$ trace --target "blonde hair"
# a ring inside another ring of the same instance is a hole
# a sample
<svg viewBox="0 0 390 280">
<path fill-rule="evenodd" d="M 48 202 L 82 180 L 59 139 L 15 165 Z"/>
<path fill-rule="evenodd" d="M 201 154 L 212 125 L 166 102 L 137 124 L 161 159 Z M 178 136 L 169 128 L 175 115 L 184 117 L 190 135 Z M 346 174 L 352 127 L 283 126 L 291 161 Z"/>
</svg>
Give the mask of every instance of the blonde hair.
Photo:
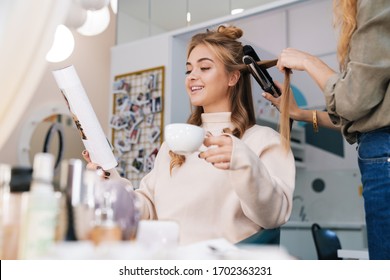
<svg viewBox="0 0 390 280">
<path fill-rule="evenodd" d="M 287 151 L 290 149 L 290 134 L 291 130 L 290 123 L 289 106 L 292 92 L 291 90 L 290 83 L 290 78 L 291 70 L 286 68 L 285 72 L 285 76 L 284 80 L 283 87 L 280 106 L 280 110 L 279 131 L 283 148 Z"/>
<path fill-rule="evenodd" d="M 340 70 L 342 71 L 346 69 L 346 65 L 348 61 L 348 57 L 350 49 L 350 41 L 353 34 L 357 27 L 357 18 L 356 20 L 357 12 L 357 0 L 334 0 L 333 3 L 334 21 L 334 25 L 339 31 L 339 36 L 337 48 L 337 54 L 340 66 Z"/>
<path fill-rule="evenodd" d="M 229 88 L 229 96 L 231 108 L 231 121 L 234 127 L 233 131 L 225 129 L 224 132 L 232 134 L 238 138 L 242 137 L 246 130 L 256 124 L 256 120 L 252 97 L 251 80 L 250 74 L 242 61 L 243 55 L 243 47 L 242 43 L 236 40 L 242 37 L 243 33 L 241 29 L 234 26 L 229 26 L 221 25 L 215 30 L 207 30 L 207 32 L 195 34 L 192 38 L 187 49 L 187 58 L 194 48 L 199 45 L 205 45 L 211 50 L 224 65 L 226 73 L 231 73 L 238 70 L 240 71 L 240 76 L 238 82 L 233 86 Z M 280 128 L 283 146 L 289 150 L 289 137 L 290 133 L 289 124 L 289 115 L 288 105 L 290 88 L 288 83 L 288 90 L 284 91 L 286 96 L 282 100 L 282 112 L 287 112 L 281 117 Z M 191 106 L 191 114 L 188 119 L 187 123 L 200 126 L 202 124 L 201 117 L 204 108 L 200 106 Z M 174 167 L 182 165 L 185 161 L 185 157 L 174 153 L 170 151 L 171 160 L 170 165 L 170 173 Z"/>
</svg>

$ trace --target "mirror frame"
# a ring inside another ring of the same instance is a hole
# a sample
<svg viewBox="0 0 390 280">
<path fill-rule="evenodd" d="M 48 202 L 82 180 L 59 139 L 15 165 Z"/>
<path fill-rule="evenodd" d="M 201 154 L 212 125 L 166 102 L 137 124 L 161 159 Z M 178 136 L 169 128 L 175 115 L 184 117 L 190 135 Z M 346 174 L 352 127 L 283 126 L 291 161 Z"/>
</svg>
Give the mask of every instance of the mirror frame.
<svg viewBox="0 0 390 280">
<path fill-rule="evenodd" d="M 55 169 L 58 169 L 59 165 L 62 160 L 64 152 L 64 133 L 63 129 L 62 124 L 58 123 L 52 123 L 49 129 L 46 134 L 44 142 L 43 151 L 45 153 L 49 152 L 52 144 L 52 139 L 56 136 L 54 135 L 58 135 L 58 150 L 56 155 L 55 164 Z"/>
<path fill-rule="evenodd" d="M 30 142 L 33 134 L 38 124 L 48 117 L 55 114 L 59 114 L 70 115 L 68 108 L 62 104 L 48 104 L 43 107 L 41 107 L 34 111 L 27 119 L 22 128 L 21 134 L 19 139 L 18 154 L 18 160 L 20 165 L 25 166 L 32 166 L 32 162 L 31 162 L 29 153 L 30 151 Z"/>
</svg>

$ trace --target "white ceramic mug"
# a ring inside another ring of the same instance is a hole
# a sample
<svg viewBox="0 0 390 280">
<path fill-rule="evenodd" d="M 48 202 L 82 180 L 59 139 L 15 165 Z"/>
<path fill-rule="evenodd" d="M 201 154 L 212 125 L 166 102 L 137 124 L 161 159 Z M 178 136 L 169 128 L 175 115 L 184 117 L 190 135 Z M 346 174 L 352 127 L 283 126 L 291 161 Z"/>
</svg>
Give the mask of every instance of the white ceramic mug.
<svg viewBox="0 0 390 280">
<path fill-rule="evenodd" d="M 194 125 L 183 123 L 174 123 L 172 124 L 168 124 L 165 128 L 165 140 L 170 149 L 174 152 L 178 154 L 185 155 L 198 151 L 202 144 L 205 136 L 205 132 L 203 128 Z"/>
</svg>

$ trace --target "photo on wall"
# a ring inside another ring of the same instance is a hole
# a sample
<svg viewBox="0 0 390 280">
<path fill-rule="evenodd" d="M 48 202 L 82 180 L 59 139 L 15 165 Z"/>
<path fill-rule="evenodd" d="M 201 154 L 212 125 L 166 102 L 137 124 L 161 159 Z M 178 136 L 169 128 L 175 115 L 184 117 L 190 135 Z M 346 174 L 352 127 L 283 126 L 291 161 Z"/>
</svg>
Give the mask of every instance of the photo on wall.
<svg viewBox="0 0 390 280">
<path fill-rule="evenodd" d="M 119 163 L 117 168 L 120 175 L 129 179 L 135 188 L 139 187 L 140 180 L 153 168 L 154 161 L 163 139 L 164 85 L 164 66 L 148 69 L 116 76 L 112 84 L 113 104 L 113 108 L 110 120 L 112 143 L 114 143 L 114 153 Z"/>
</svg>

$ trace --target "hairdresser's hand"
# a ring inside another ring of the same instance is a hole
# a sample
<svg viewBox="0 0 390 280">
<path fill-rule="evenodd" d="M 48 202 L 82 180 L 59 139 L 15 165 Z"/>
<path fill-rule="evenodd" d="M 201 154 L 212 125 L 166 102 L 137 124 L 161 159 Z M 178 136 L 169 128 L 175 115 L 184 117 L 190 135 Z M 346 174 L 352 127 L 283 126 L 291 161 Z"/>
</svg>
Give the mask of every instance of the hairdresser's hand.
<svg viewBox="0 0 390 280">
<path fill-rule="evenodd" d="M 231 137 L 224 135 L 219 136 L 212 136 L 206 137 L 203 143 L 206 147 L 211 147 L 205 151 L 200 153 L 199 157 L 214 165 L 216 168 L 223 169 L 229 169 L 231 160 L 232 150 L 232 141 Z"/>
<path fill-rule="evenodd" d="M 289 114 L 291 118 L 296 119 L 299 115 L 301 113 L 301 109 L 298 106 L 295 99 L 293 94 L 291 94 L 290 97 Z M 269 101 L 280 111 L 280 109 L 281 97 L 275 97 L 271 94 L 267 92 L 263 92 L 262 95 L 263 97 Z M 275 85 L 282 91 L 282 85 L 279 82 L 275 81 L 274 80 Z M 282 96 L 284 93 L 282 92 Z"/>
<path fill-rule="evenodd" d="M 82 153 L 83 158 L 84 158 L 87 163 L 86 168 L 92 170 L 97 170 L 97 171 L 99 175 L 100 176 L 105 179 L 108 179 L 110 175 L 110 173 L 102 169 L 102 167 L 97 164 L 92 162 L 90 158 L 89 153 L 87 150 L 84 150 Z"/>
<path fill-rule="evenodd" d="M 297 70 L 302 71 L 306 70 L 305 65 L 305 63 L 314 59 L 316 58 L 312 55 L 292 48 L 285 48 L 281 53 L 278 58 L 277 67 L 280 71 L 284 72 L 285 68 L 288 68 L 292 70 Z"/>
<path fill-rule="evenodd" d="M 267 92 L 263 92 L 262 95 L 264 98 L 271 102 L 271 104 L 277 108 L 280 113 L 280 107 L 281 99 L 280 95 L 279 97 L 275 97 L 271 94 Z M 282 93 L 283 96 L 282 88 L 282 85 L 277 81 L 274 80 L 275 85 L 277 86 Z"/>
</svg>

